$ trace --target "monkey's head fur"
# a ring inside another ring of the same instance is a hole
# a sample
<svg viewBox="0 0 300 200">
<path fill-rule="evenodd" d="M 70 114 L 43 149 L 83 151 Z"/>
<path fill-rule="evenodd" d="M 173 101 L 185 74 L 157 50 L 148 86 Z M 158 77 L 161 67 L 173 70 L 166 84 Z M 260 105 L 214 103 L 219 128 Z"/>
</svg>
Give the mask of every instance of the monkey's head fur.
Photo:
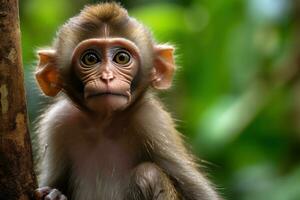
<svg viewBox="0 0 300 200">
<path fill-rule="evenodd" d="M 103 3 L 85 7 L 78 15 L 68 20 L 59 30 L 51 48 L 38 50 L 39 62 L 36 72 L 36 78 L 41 89 L 46 95 L 54 97 L 60 92 L 66 94 L 74 103 L 78 108 L 95 113 L 111 113 L 115 111 L 123 111 L 135 102 L 135 100 L 145 94 L 149 86 L 158 89 L 166 89 L 170 87 L 175 67 L 174 63 L 173 54 L 174 48 L 169 45 L 164 45 L 156 44 L 152 38 L 151 34 L 147 28 L 136 20 L 128 15 L 126 10 L 116 3 Z"/>
</svg>

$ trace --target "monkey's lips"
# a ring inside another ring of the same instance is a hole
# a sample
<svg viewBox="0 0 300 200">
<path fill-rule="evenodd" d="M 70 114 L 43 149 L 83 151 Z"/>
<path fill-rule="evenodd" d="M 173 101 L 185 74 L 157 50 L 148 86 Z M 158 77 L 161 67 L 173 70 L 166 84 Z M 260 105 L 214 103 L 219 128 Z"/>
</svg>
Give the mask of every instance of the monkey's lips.
<svg viewBox="0 0 300 200">
<path fill-rule="evenodd" d="M 99 112 L 104 112 L 111 111 L 122 110 L 127 107 L 130 101 L 130 95 L 126 93 L 127 94 L 121 93 L 109 92 L 105 92 L 91 93 L 87 95 L 86 96 L 86 105 L 92 110 Z"/>
<path fill-rule="evenodd" d="M 101 93 L 96 93 L 87 95 L 86 98 L 87 99 L 98 97 L 103 97 L 116 96 L 123 97 L 127 98 L 128 96 L 124 94 L 119 93 L 107 92 L 99 92 Z"/>
</svg>

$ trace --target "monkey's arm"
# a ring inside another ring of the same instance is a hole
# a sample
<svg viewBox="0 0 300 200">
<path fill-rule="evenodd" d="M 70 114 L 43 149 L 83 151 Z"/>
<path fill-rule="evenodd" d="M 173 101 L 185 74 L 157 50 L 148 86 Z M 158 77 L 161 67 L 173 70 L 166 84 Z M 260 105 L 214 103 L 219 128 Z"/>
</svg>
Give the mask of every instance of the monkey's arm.
<svg viewBox="0 0 300 200">
<path fill-rule="evenodd" d="M 54 188 L 67 195 L 68 186 L 69 172 L 69 161 L 66 153 L 65 144 L 66 139 L 64 137 L 66 130 L 64 126 L 63 121 L 64 116 L 59 116 L 56 114 L 58 109 L 60 109 L 65 105 L 56 103 L 44 112 L 45 113 L 42 117 L 38 124 L 37 134 L 38 134 L 41 149 L 40 154 L 39 175 L 39 185 L 41 188 L 48 187 L 50 188 L 50 193 Z"/>
<path fill-rule="evenodd" d="M 55 139 L 53 135 L 48 138 L 48 142 L 45 145 L 45 151 L 42 156 L 41 171 L 41 173 L 39 179 L 39 185 L 42 186 L 48 186 L 52 188 L 56 188 L 60 190 L 60 191 L 64 191 L 66 189 L 66 185 L 68 181 L 69 173 L 68 160 L 64 153 L 63 147 L 56 143 L 56 142 L 60 142 L 59 139 Z M 53 134 L 55 133 L 49 132 L 44 132 L 49 134 Z"/>
<path fill-rule="evenodd" d="M 142 111 L 144 119 L 148 122 L 142 122 L 143 126 L 141 130 L 147 138 L 146 144 L 147 152 L 149 152 L 151 159 L 170 177 L 174 180 L 176 186 L 185 199 L 190 200 L 216 200 L 220 199 L 211 184 L 199 170 L 197 165 L 192 156 L 187 150 L 181 137 L 180 133 L 178 133 L 171 117 L 160 105 L 160 103 L 153 101 L 148 106 L 150 107 L 145 106 L 146 111 Z"/>
<path fill-rule="evenodd" d="M 69 172 L 66 162 L 66 158 L 60 152 L 56 152 L 60 149 L 56 147 L 57 144 L 53 144 L 53 138 L 50 137 L 49 143 L 45 149 L 45 151 L 42 156 L 43 156 L 42 160 L 40 173 L 39 178 L 39 188 L 35 192 L 35 196 L 36 200 L 41 200 L 46 199 L 52 200 L 56 199 L 65 200 L 67 199 L 65 195 L 70 196 L 69 187 L 68 188 Z M 50 134 L 54 134 L 51 132 L 44 132 Z"/>
<path fill-rule="evenodd" d="M 67 199 L 65 195 L 70 196 L 71 192 L 70 193 L 68 184 L 69 180 L 69 171 L 66 165 L 66 159 L 62 156 L 56 153 L 52 148 L 50 144 L 47 148 L 42 162 L 41 167 L 39 178 L 39 188 L 35 192 L 35 196 L 36 200 L 40 200 L 45 199 L 46 195 L 49 200 L 59 199 L 63 200 Z"/>
<path fill-rule="evenodd" d="M 162 168 L 164 172 L 168 175 L 174 180 L 175 184 L 179 191 L 185 198 L 187 200 L 215 200 L 220 199 L 211 184 L 202 173 L 200 173 L 199 169 L 196 163 L 193 159 L 191 155 L 187 152 L 185 148 L 180 142 L 178 138 L 172 141 L 172 140 L 167 134 L 166 142 L 160 145 L 153 145 L 154 150 L 152 159 L 156 164 Z M 178 143 L 173 145 L 172 142 Z M 169 134 L 173 134 L 172 132 Z"/>
</svg>

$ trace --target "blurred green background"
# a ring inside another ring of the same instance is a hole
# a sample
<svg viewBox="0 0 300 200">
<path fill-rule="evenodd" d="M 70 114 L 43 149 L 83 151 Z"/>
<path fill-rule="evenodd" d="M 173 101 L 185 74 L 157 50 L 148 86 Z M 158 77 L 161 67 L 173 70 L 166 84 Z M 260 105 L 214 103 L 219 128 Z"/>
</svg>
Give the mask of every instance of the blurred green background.
<svg viewBox="0 0 300 200">
<path fill-rule="evenodd" d="M 220 192 L 226 199 L 239 200 L 300 200 L 300 194 L 300 45 L 300 1 L 284 0 L 167 0 L 163 1 L 151 0 L 128 0 L 120 2 L 128 9 L 130 13 L 151 28 L 158 42 L 169 42 L 176 45 L 178 69 L 174 88 L 162 95 L 163 100 L 178 122 L 179 128 L 185 135 L 194 152 L 199 156 L 210 177 L 218 187 Z M 21 0 L 20 5 L 20 15 L 22 35 L 23 57 L 25 69 L 28 104 L 31 123 L 31 129 L 45 99 L 38 93 L 32 73 L 36 60 L 35 51 L 38 47 L 50 45 L 57 29 L 65 20 L 79 12 L 85 4 L 98 2 L 83 0 L 53 0 L 49 1 L 35 0 Z"/>
</svg>

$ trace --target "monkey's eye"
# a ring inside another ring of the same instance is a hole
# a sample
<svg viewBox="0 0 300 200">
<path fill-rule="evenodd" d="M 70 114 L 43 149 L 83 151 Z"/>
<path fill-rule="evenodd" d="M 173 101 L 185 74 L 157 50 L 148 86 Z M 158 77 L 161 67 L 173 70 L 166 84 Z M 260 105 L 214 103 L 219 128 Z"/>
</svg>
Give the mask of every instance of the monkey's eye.
<svg viewBox="0 0 300 200">
<path fill-rule="evenodd" d="M 96 64 L 100 62 L 100 59 L 97 53 L 93 51 L 87 51 L 86 54 L 85 52 L 81 58 L 81 61 L 84 65 L 91 66 Z"/>
<path fill-rule="evenodd" d="M 118 64 L 124 65 L 129 63 L 131 59 L 131 57 L 129 53 L 125 51 L 120 51 L 116 53 L 113 58 L 113 61 Z"/>
</svg>

